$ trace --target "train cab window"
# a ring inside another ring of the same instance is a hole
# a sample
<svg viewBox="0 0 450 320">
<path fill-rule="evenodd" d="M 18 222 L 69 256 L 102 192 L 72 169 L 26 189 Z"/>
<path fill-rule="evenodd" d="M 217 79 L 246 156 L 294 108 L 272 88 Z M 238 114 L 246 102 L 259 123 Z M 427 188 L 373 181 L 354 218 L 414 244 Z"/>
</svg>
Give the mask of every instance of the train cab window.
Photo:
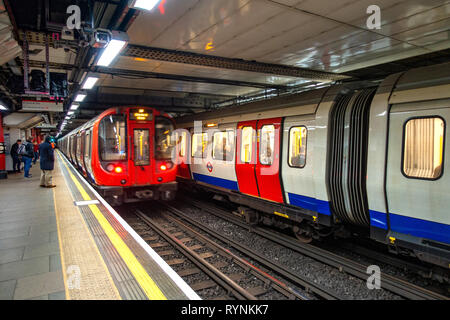
<svg viewBox="0 0 450 320">
<path fill-rule="evenodd" d="M 215 132 L 213 136 L 213 145 L 212 156 L 214 160 L 233 161 L 234 141 L 234 131 L 229 130 L 227 131 L 219 132 Z"/>
<path fill-rule="evenodd" d="M 163 117 L 156 117 L 155 128 L 156 153 L 155 158 L 158 159 L 171 159 L 172 157 L 173 144 L 171 136 L 174 129 L 174 125 L 170 119 Z"/>
<path fill-rule="evenodd" d="M 417 118 L 407 121 L 404 130 L 403 163 L 403 172 L 407 177 L 425 179 L 438 179 L 442 174 L 443 152 L 445 124 L 442 118 L 438 117 L 428 117 L 426 118 Z"/>
<path fill-rule="evenodd" d="M 134 129 L 134 161 L 137 166 L 150 165 L 150 156 L 149 133 L 149 129 Z"/>
<path fill-rule="evenodd" d="M 102 161 L 118 161 L 127 159 L 126 146 L 126 128 L 125 121 L 123 116 L 115 115 L 109 115 L 102 119 L 99 126 L 99 150 Z"/>
<path fill-rule="evenodd" d="M 270 165 L 273 163 L 274 151 L 275 133 L 275 129 L 274 125 L 264 125 L 260 130 L 260 163 L 264 165 Z"/>
<path fill-rule="evenodd" d="M 304 126 L 294 127 L 290 128 L 289 135 L 289 156 L 288 160 L 289 166 L 299 168 L 303 168 L 306 163 L 306 158 L 307 136 L 307 128 Z"/>
<path fill-rule="evenodd" d="M 192 151 L 192 156 L 196 158 L 202 158 L 205 156 L 205 152 L 208 140 L 207 137 L 207 133 L 197 133 L 192 135 L 192 148 L 191 153 Z"/>
<path fill-rule="evenodd" d="M 253 131 L 254 133 L 253 127 L 243 127 L 241 130 L 241 150 L 240 159 L 242 163 L 250 163 L 252 158 L 253 136 Z"/>
</svg>

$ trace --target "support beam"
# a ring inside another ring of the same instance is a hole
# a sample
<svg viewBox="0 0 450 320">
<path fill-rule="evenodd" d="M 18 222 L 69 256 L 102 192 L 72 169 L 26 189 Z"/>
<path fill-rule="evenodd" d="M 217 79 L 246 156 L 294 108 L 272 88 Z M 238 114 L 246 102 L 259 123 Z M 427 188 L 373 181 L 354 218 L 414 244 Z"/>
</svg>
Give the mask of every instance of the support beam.
<svg viewBox="0 0 450 320">
<path fill-rule="evenodd" d="M 182 81 L 204 83 L 212 83 L 216 84 L 225 85 L 245 87 L 251 87 L 263 89 L 275 89 L 286 90 L 288 86 L 271 84 L 249 82 L 232 80 L 213 78 L 197 77 L 181 75 L 151 72 L 132 70 L 128 70 L 115 68 L 99 67 L 94 67 L 90 69 L 93 72 L 118 76 L 132 77 L 136 77 L 136 79 L 143 79 L 147 78 L 162 79 L 178 81 Z"/>
<path fill-rule="evenodd" d="M 171 62 L 212 67 L 223 69 L 228 69 L 261 73 L 272 74 L 282 76 L 296 77 L 320 81 L 333 81 L 351 78 L 346 75 L 303 68 L 285 65 L 267 63 L 209 55 L 175 50 L 150 47 L 129 44 L 122 54 L 124 56 L 135 57 L 154 60 Z"/>
</svg>

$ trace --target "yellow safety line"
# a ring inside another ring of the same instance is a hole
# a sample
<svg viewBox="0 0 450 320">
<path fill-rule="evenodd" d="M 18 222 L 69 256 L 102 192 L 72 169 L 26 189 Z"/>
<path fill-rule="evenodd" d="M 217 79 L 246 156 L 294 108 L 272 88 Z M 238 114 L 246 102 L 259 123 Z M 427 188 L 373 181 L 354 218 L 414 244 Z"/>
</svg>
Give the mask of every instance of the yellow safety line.
<svg viewBox="0 0 450 320">
<path fill-rule="evenodd" d="M 117 233 L 100 211 L 96 205 L 89 205 L 89 207 L 105 232 L 113 245 L 116 249 L 143 290 L 150 300 L 167 300 L 167 299 L 156 284 L 151 278 L 132 252 Z M 71 178 L 82 196 L 84 200 L 92 200 L 68 167 L 64 160 L 63 162 L 66 167 Z"/>
</svg>

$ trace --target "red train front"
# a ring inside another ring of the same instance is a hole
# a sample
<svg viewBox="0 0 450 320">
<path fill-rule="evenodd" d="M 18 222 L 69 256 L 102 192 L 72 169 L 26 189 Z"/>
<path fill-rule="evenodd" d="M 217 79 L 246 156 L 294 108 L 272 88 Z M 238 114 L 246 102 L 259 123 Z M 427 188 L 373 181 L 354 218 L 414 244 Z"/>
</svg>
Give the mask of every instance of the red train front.
<svg viewBox="0 0 450 320">
<path fill-rule="evenodd" d="M 176 176 L 177 167 L 171 160 L 173 146 L 171 135 L 174 128 L 174 124 L 171 118 L 152 108 L 140 107 L 123 107 L 108 109 L 100 115 L 78 128 L 74 130 L 58 141 L 59 147 L 69 159 L 112 205 L 118 205 L 124 202 L 131 202 L 150 199 L 156 199 L 169 200 L 173 198 L 177 189 Z"/>
</svg>

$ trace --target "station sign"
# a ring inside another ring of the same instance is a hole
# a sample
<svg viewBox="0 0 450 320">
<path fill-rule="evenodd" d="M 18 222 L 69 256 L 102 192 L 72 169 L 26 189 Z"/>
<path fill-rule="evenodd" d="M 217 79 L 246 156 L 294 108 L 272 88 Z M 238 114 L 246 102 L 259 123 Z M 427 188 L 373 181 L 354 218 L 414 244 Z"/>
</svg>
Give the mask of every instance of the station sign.
<svg viewBox="0 0 450 320">
<path fill-rule="evenodd" d="M 61 103 L 56 104 L 55 102 L 51 101 L 45 101 L 27 100 L 23 100 L 22 103 L 22 110 L 20 111 L 37 112 L 63 112 L 63 104 Z"/>
</svg>

